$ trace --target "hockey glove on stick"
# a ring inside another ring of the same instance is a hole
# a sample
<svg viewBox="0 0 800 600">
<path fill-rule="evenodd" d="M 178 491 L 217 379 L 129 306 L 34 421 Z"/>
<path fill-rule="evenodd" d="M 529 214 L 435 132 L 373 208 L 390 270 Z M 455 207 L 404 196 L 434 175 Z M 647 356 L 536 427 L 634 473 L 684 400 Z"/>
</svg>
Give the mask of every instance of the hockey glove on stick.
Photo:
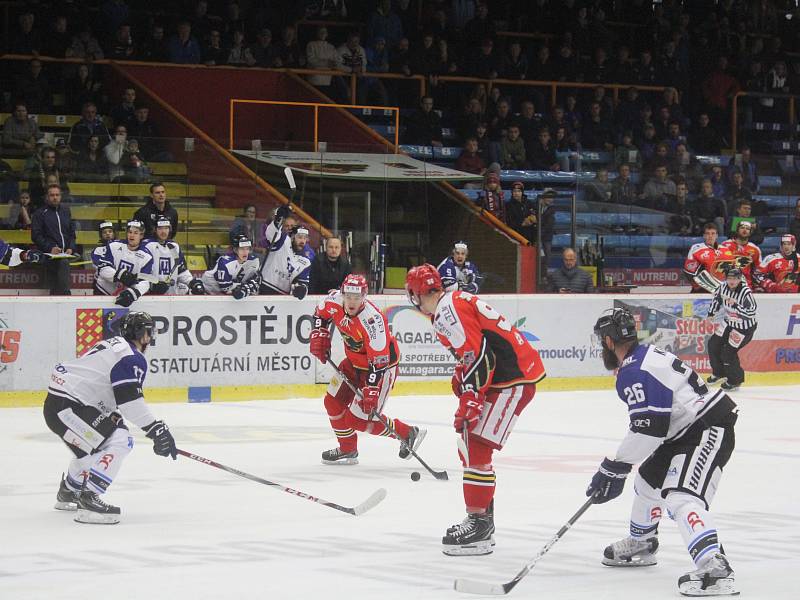
<svg viewBox="0 0 800 600">
<path fill-rule="evenodd" d="M 38 264 L 44 262 L 45 256 L 41 251 L 34 249 L 22 251 L 21 258 L 25 263 Z"/>
<path fill-rule="evenodd" d="M 483 404 L 476 393 L 472 390 L 468 390 L 460 393 L 460 404 L 455 414 L 454 425 L 455 431 L 461 433 L 463 430 L 472 431 L 477 424 L 481 416 L 483 408 Z"/>
<path fill-rule="evenodd" d="M 275 215 L 275 220 L 276 224 L 283 221 L 287 217 L 292 213 L 290 205 L 282 205 L 277 208 Z"/>
<path fill-rule="evenodd" d="M 598 470 L 592 478 L 590 483 L 586 491 L 586 496 L 592 496 L 595 504 L 602 504 L 619 496 L 623 491 L 626 477 L 632 471 L 632 465 L 627 463 L 616 461 L 606 458 L 604 458 Z"/>
<path fill-rule="evenodd" d="M 295 284 L 292 284 L 290 294 L 299 300 L 302 300 L 307 294 L 308 290 L 308 286 L 303 283 L 299 283 Z"/>
<path fill-rule="evenodd" d="M 131 287 L 135 285 L 139 281 L 137 276 L 130 272 L 130 270 L 124 268 L 120 268 L 114 275 L 114 280 L 120 282 L 127 287 Z"/>
<path fill-rule="evenodd" d="M 158 282 L 151 285 L 150 290 L 150 294 L 159 295 L 166 294 L 169 289 L 170 284 L 166 282 Z"/>
<path fill-rule="evenodd" d="M 127 288 L 122 291 L 117 297 L 115 304 L 124 307 L 128 307 L 136 300 L 141 296 L 141 292 L 135 288 Z"/>
<path fill-rule="evenodd" d="M 158 420 L 143 428 L 147 437 L 153 440 L 153 450 L 156 455 L 167 457 L 172 457 L 174 461 L 177 456 L 177 450 L 175 441 L 166 424 L 162 421 Z"/>
<path fill-rule="evenodd" d="M 330 355 L 331 345 L 331 334 L 329 330 L 323 326 L 318 326 L 310 333 L 310 353 L 321 362 L 325 363 L 328 359 Z"/>
<path fill-rule="evenodd" d="M 205 295 L 206 293 L 202 280 L 198 279 L 193 279 L 189 284 L 189 290 L 192 295 Z"/>
<path fill-rule="evenodd" d="M 460 397 L 462 392 L 463 376 L 466 369 L 465 365 L 460 362 L 456 364 L 454 370 L 454 374 L 451 380 L 451 385 L 454 395 Z"/>
<path fill-rule="evenodd" d="M 361 398 L 359 402 L 359 405 L 364 413 L 372 416 L 373 412 L 377 413 L 380 400 L 380 388 L 376 386 L 365 386 L 361 391 Z"/>
</svg>

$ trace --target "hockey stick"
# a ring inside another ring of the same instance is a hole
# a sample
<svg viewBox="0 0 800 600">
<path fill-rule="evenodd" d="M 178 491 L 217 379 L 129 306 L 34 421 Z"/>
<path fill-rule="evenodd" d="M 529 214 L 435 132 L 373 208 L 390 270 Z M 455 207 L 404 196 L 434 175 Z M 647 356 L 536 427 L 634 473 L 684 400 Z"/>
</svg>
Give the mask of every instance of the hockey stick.
<svg viewBox="0 0 800 600">
<path fill-rule="evenodd" d="M 561 528 L 555 535 L 539 552 L 534 558 L 530 560 L 520 572 L 509 582 L 502 584 L 494 584 L 459 578 L 454 581 L 454 590 L 461 592 L 480 595 L 503 595 L 507 594 L 533 569 L 535 565 L 575 523 L 588 509 L 593 503 L 595 497 L 590 497 L 582 506 Z"/>
<path fill-rule="evenodd" d="M 384 488 L 380 488 L 373 493 L 370 497 L 360 504 L 354 507 L 347 507 L 316 497 L 310 495 L 304 492 L 291 488 L 221 464 L 214 461 L 186 451 L 177 448 L 177 453 L 188 458 L 262 484 L 279 489 L 279 490 L 340 511 L 357 516 L 361 515 L 373 508 L 378 504 L 386 497 L 387 493 Z"/>
<path fill-rule="evenodd" d="M 280 226 L 276 228 L 277 230 L 275 234 L 266 249 L 264 254 L 259 261 L 259 273 L 262 272 L 273 245 L 274 245 L 281 233 L 283 222 L 281 222 Z M 287 205 L 291 209 L 294 199 L 296 191 L 296 184 L 290 167 L 286 167 L 284 170 L 284 174 L 291 190 L 289 201 Z"/>
<path fill-rule="evenodd" d="M 435 471 L 409 446 L 403 438 L 399 436 L 395 430 L 388 421 L 383 419 L 381 414 L 372 411 L 369 418 L 377 417 L 380 422 L 398 439 L 403 447 L 408 450 L 411 455 L 436 479 L 442 481 L 447 481 L 449 477 L 446 471 Z M 353 391 L 356 396 L 361 397 L 361 393 L 346 376 L 345 374 L 341 372 L 329 358 L 327 362 L 333 369 L 343 382 Z"/>
</svg>

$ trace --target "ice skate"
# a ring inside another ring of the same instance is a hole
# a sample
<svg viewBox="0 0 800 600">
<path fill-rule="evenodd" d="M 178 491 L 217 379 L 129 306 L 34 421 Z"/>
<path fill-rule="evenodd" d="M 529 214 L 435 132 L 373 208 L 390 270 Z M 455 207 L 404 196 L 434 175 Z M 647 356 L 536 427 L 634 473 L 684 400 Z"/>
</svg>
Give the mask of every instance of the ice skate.
<svg viewBox="0 0 800 600">
<path fill-rule="evenodd" d="M 495 530 L 492 514 L 488 512 L 483 514 L 469 513 L 461 524 L 448 528 L 446 535 L 442 539 L 442 552 L 449 556 L 467 556 L 492 554 L 495 543 L 493 535 Z"/>
<path fill-rule="evenodd" d="M 106 503 L 96 493 L 83 489 L 77 496 L 77 514 L 74 519 L 76 522 L 94 524 L 114 524 L 119 523 L 121 513 L 120 508 Z"/>
<path fill-rule="evenodd" d="M 322 452 L 322 463 L 329 465 L 353 465 L 358 464 L 358 451 L 356 450 L 346 453 L 342 451 L 340 447 Z"/>
<path fill-rule="evenodd" d="M 54 506 L 55 510 L 70 511 L 75 511 L 78 509 L 77 505 L 79 492 L 75 492 L 68 488 L 63 475 L 62 476 L 57 496 L 57 500 Z"/>
<path fill-rule="evenodd" d="M 651 566 L 657 564 L 656 555 L 659 545 L 657 536 L 653 536 L 648 538 L 635 538 L 629 536 L 606 547 L 604 551 L 604 556 L 601 563 L 608 566 L 629 567 L 634 567 Z"/>
<path fill-rule="evenodd" d="M 706 378 L 706 383 L 709 385 L 724 384 L 726 381 L 727 377 L 723 376 L 717 377 L 712 374 Z"/>
<path fill-rule="evenodd" d="M 416 451 L 420 446 L 426 435 L 427 430 L 415 426 L 410 429 L 408 437 L 405 441 L 405 444 L 401 444 L 401 448 L 399 452 L 399 457 L 402 459 L 409 459 L 411 455 L 410 449 Z"/>
<path fill-rule="evenodd" d="M 731 392 L 738 391 L 740 388 L 741 384 L 731 384 L 726 381 L 726 382 L 722 383 L 720 387 L 723 390 L 727 392 Z"/>
<path fill-rule="evenodd" d="M 734 573 L 723 553 L 715 553 L 701 568 L 681 576 L 678 581 L 679 592 L 685 596 L 697 597 L 702 596 L 735 595 L 739 594 L 735 587 Z"/>
</svg>

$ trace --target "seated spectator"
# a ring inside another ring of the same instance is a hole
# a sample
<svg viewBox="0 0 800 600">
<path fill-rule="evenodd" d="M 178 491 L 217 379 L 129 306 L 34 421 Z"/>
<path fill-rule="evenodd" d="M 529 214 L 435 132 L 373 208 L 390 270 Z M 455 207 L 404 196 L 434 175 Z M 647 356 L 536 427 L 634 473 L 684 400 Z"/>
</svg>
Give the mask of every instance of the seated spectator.
<svg viewBox="0 0 800 600">
<path fill-rule="evenodd" d="M 794 218 L 790 222 L 788 229 L 788 233 L 794 235 L 796 240 L 800 240 L 800 198 L 798 198 L 796 204 L 794 214 Z"/>
<path fill-rule="evenodd" d="M 34 11 L 25 8 L 20 14 L 18 18 L 18 28 L 15 29 L 14 36 L 11 41 L 10 52 L 17 54 L 35 54 L 42 50 L 43 46 L 41 34 L 38 28 L 34 27 L 35 19 Z"/>
<path fill-rule="evenodd" d="M 737 169 L 742 173 L 745 186 L 753 193 L 758 193 L 759 187 L 757 167 L 749 147 L 743 146 L 741 149 L 741 154 L 733 157 L 728 164 L 726 175 L 729 183 L 733 183 L 733 175 Z"/>
<path fill-rule="evenodd" d="M 197 41 L 191 34 L 191 24 L 185 20 L 178 23 L 176 34 L 170 37 L 166 44 L 169 60 L 170 62 L 182 64 L 199 64 L 201 61 L 201 52 L 200 47 Z"/>
<path fill-rule="evenodd" d="M 108 180 L 112 182 L 123 182 L 127 181 L 125 168 L 129 160 L 127 129 L 124 125 L 118 125 L 114 131 L 114 137 L 103 149 L 109 167 L 108 176 Z"/>
<path fill-rule="evenodd" d="M 689 138 L 689 144 L 695 153 L 701 155 L 720 155 L 722 148 L 722 140 L 720 134 L 710 124 L 710 119 L 707 112 L 703 112 L 699 114 L 695 128 L 690 131 Z"/>
<path fill-rule="evenodd" d="M 590 106 L 588 118 L 584 120 L 581 131 L 580 139 L 583 146 L 586 150 L 601 151 L 609 151 L 613 150 L 611 125 L 608 120 L 602 118 L 600 104 L 596 102 L 592 102 Z"/>
<path fill-rule="evenodd" d="M 441 261 L 437 268 L 441 278 L 444 291 L 463 291 L 478 294 L 483 277 L 474 262 L 468 260 L 468 245 L 462 241 L 457 241 L 454 245 L 450 256 Z"/>
<path fill-rule="evenodd" d="M 673 122 L 670 113 L 669 108 L 664 106 L 660 106 L 654 120 L 654 124 L 656 131 L 656 135 L 659 140 L 665 140 L 668 136 L 670 124 Z"/>
<path fill-rule="evenodd" d="M 387 73 L 389 68 L 389 54 L 384 38 L 376 38 L 373 43 L 366 51 L 366 57 L 367 59 L 366 68 L 368 72 Z M 382 80 L 376 77 L 370 77 L 365 79 L 364 84 L 366 87 L 366 98 L 367 103 L 374 101 L 375 104 L 384 106 L 388 105 L 389 101 L 388 91 Z"/>
<path fill-rule="evenodd" d="M 106 55 L 109 60 L 136 60 L 135 48 L 131 33 L 131 25 L 124 23 L 118 26 L 113 37 L 109 42 L 106 49 Z"/>
<path fill-rule="evenodd" d="M 243 214 L 235 218 L 229 233 L 230 240 L 233 242 L 238 235 L 243 235 L 254 242 L 259 239 L 262 227 L 258 223 L 256 219 L 257 213 L 256 206 L 252 204 L 248 204 L 243 207 Z M 254 249 L 256 252 L 260 249 Z"/>
<path fill-rule="evenodd" d="M 655 137 L 655 125 L 652 119 L 652 107 L 646 103 L 640 106 L 637 119 L 636 119 L 633 127 L 634 137 L 638 144 L 641 146 L 643 138 L 645 137 L 645 129 L 649 127 L 653 127 L 653 137 Z M 658 141 L 655 139 L 654 143 Z"/>
<path fill-rule="evenodd" d="M 555 133 L 555 137 L 553 142 L 554 148 L 556 152 L 575 152 L 577 149 L 577 137 L 575 133 L 569 133 L 567 128 L 562 125 L 556 128 Z M 568 171 L 568 160 L 565 166 Z"/>
<path fill-rule="evenodd" d="M 76 171 L 76 159 L 77 153 L 72 153 L 64 138 L 57 139 L 55 144 L 56 158 L 56 165 L 61 177 L 65 178 L 68 181 L 73 180 L 75 169 Z"/>
<path fill-rule="evenodd" d="M 539 241 L 540 253 L 540 272 L 546 272 L 547 266 L 549 262 L 552 250 L 552 241 L 554 236 L 556 207 L 554 205 L 557 193 L 553 188 L 545 188 L 539 196 L 538 201 L 541 205 L 537 207 L 537 213 L 540 217 L 539 229 L 541 236 Z"/>
<path fill-rule="evenodd" d="M 618 168 L 618 176 L 613 182 L 611 188 L 611 202 L 615 204 L 627 205 L 628 206 L 639 203 L 635 184 L 631 181 L 631 168 L 627 163 L 623 163 Z"/>
<path fill-rule="evenodd" d="M 515 121 L 520 130 L 520 135 L 525 143 L 526 149 L 530 150 L 537 137 L 542 125 L 541 119 L 539 119 L 535 113 L 535 108 L 534 103 L 530 100 L 525 100 L 521 103 L 520 110 L 520 114 L 516 116 Z"/>
<path fill-rule="evenodd" d="M 36 120 L 28 116 L 27 107 L 23 101 L 15 102 L 13 113 L 3 122 L 2 145 L 3 155 L 12 156 L 27 157 L 35 153 L 37 141 L 43 137 L 40 131 Z"/>
<path fill-rule="evenodd" d="M 676 185 L 676 195 L 668 201 L 666 209 L 670 214 L 668 222 L 668 230 L 670 234 L 686 236 L 692 236 L 694 231 L 693 218 L 694 209 L 688 202 L 688 188 L 685 181 L 679 181 Z"/>
<path fill-rule="evenodd" d="M 460 155 L 455 163 L 455 169 L 477 175 L 484 175 L 486 171 L 486 165 L 484 161 L 478 153 L 478 140 L 474 137 L 468 137 Z"/>
<path fill-rule="evenodd" d="M 81 113 L 81 119 L 72 126 L 68 139 L 68 143 L 73 152 L 80 152 L 83 148 L 87 147 L 88 138 L 93 135 L 98 137 L 101 147 L 105 146 L 111 139 L 109 132 L 102 120 L 97 113 L 97 106 L 92 102 L 87 102 L 82 106 Z"/>
<path fill-rule="evenodd" d="M 620 101 L 615 112 L 617 125 L 620 129 L 632 131 L 640 137 L 643 132 L 643 126 L 648 123 L 651 123 L 651 112 L 644 120 L 642 112 L 643 102 L 639 95 L 638 88 L 631 87 L 626 90 L 625 95 Z M 624 81 L 616 78 L 612 81 Z"/>
<path fill-rule="evenodd" d="M 584 117 L 584 115 L 578 106 L 577 102 L 577 98 L 574 94 L 570 94 L 566 97 L 564 109 L 564 122 L 569 131 L 574 132 L 580 131 Z"/>
<path fill-rule="evenodd" d="M 245 45 L 245 35 L 243 31 L 235 30 L 232 35 L 231 45 L 228 49 L 227 56 L 225 62 L 226 64 L 236 66 L 254 66 L 257 62 L 253 55 L 251 49 Z"/>
<path fill-rule="evenodd" d="M 505 98 L 500 98 L 496 105 L 496 114 L 491 118 L 489 130 L 489 139 L 494 142 L 500 142 L 507 134 L 508 128 L 515 122 L 515 118 L 511 111 L 511 106 L 509 101 Z"/>
<path fill-rule="evenodd" d="M 168 62 L 170 59 L 170 50 L 168 49 L 164 34 L 164 26 L 156 21 L 151 27 L 148 36 L 141 45 L 138 53 L 138 59 L 143 61 L 154 62 Z"/>
<path fill-rule="evenodd" d="M 723 230 L 722 226 L 726 215 L 726 208 L 724 202 L 713 194 L 713 188 L 710 179 L 706 179 L 702 182 L 700 195 L 694 200 L 694 226 L 696 235 L 700 235 L 704 231 L 704 226 L 708 223 L 714 223 L 719 231 Z"/>
<path fill-rule="evenodd" d="M 641 153 L 637 147 L 633 142 L 633 135 L 631 131 L 624 131 L 622 138 L 622 143 L 616 147 L 614 154 L 614 163 L 617 168 L 624 163 L 638 171 L 642 166 L 642 158 Z"/>
<path fill-rule="evenodd" d="M 365 49 L 360 45 L 360 36 L 357 31 L 353 31 L 348 35 L 346 43 L 341 45 L 336 49 L 339 56 L 340 69 L 347 74 L 361 75 L 366 72 L 366 68 L 367 62 Z M 360 104 L 365 104 L 366 100 L 367 88 L 365 81 L 359 77 L 357 83 L 357 99 Z"/>
<path fill-rule="evenodd" d="M 612 186 L 609 181 L 608 170 L 604 168 L 598 168 L 594 179 L 585 185 L 586 200 L 590 202 L 605 203 L 611 202 L 612 194 Z"/>
<path fill-rule="evenodd" d="M 669 123 L 666 137 L 663 141 L 667 144 L 671 155 L 675 155 L 675 150 L 678 144 L 686 144 L 686 138 L 682 133 L 680 123 L 674 120 Z"/>
<path fill-rule="evenodd" d="M 703 172 L 700 164 L 695 157 L 691 156 L 687 148 L 685 143 L 680 143 L 676 146 L 674 159 L 668 169 L 673 177 L 684 179 L 690 192 L 694 193 L 698 191 L 703 178 Z"/>
<path fill-rule="evenodd" d="M 546 120 L 546 125 L 552 133 L 554 131 L 560 126 L 566 127 L 568 131 L 572 132 L 572 127 L 566 118 L 565 112 L 563 107 L 555 104 L 551 109 L 550 114 Z"/>
<path fill-rule="evenodd" d="M 380 37 L 384 38 L 388 46 L 391 48 L 395 46 L 403 36 L 403 30 L 402 23 L 399 17 L 392 9 L 391 0 L 378 0 L 375 10 L 369 15 L 367 23 L 367 37 L 371 40 Z"/>
<path fill-rule="evenodd" d="M 438 49 L 434 43 L 434 38 L 433 34 L 429 32 L 425 32 L 422 36 L 421 43 L 417 44 L 411 51 L 411 60 L 410 65 L 412 73 L 428 76 L 435 74 L 435 70 L 438 62 Z"/>
<path fill-rule="evenodd" d="M 75 229 L 69 208 L 61 203 L 62 198 L 60 186 L 52 185 L 47 188 L 46 195 L 46 205 L 32 215 L 31 236 L 33 243 L 40 251 L 55 254 L 67 253 L 72 254 L 77 252 Z M 68 260 L 50 260 L 45 262 L 45 266 L 50 295 L 71 295 L 70 286 L 70 265 Z"/>
<path fill-rule="evenodd" d="M 479 123 L 475 133 L 475 137 L 478 144 L 478 155 L 487 163 L 490 159 L 490 146 L 491 142 L 488 135 L 488 123 L 484 121 Z"/>
<path fill-rule="evenodd" d="M 676 195 L 676 187 L 674 182 L 667 177 L 667 168 L 663 164 L 655 168 L 654 175 L 645 185 L 641 194 L 642 206 L 656 210 L 666 211 L 667 204 L 670 199 Z"/>
<path fill-rule="evenodd" d="M 493 79 L 497 78 L 502 67 L 500 61 L 494 52 L 494 41 L 490 38 L 486 38 L 480 44 L 480 46 L 467 57 L 466 71 L 469 76 L 485 79 Z"/>
<path fill-rule="evenodd" d="M 134 113 L 134 119 L 128 123 L 127 128 L 129 137 L 138 140 L 143 155 L 147 157 L 150 162 L 169 162 L 174 160 L 172 154 L 164 149 L 162 137 L 156 125 L 149 117 L 149 109 L 146 105 L 140 104 L 136 106 Z"/>
<path fill-rule="evenodd" d="M 120 104 L 111 109 L 110 114 L 114 126 L 121 125 L 128 126 L 130 121 L 134 118 L 136 95 L 136 90 L 132 87 L 126 87 L 123 92 Z"/>
<path fill-rule="evenodd" d="M 38 154 L 33 155 L 26 165 L 24 175 L 28 181 L 28 189 L 31 195 L 32 207 L 35 210 L 44 205 L 46 197 L 48 186 L 47 180 L 48 176 L 53 176 L 65 192 L 68 188 L 68 181 L 60 172 L 57 167 L 56 160 L 56 152 L 54 148 L 49 146 L 43 146 Z"/>
<path fill-rule="evenodd" d="M 301 49 L 297 41 L 297 31 L 295 25 L 286 25 L 283 30 L 281 41 L 275 46 L 276 56 L 282 68 L 303 68 L 306 64 L 306 58 L 305 54 Z"/>
<path fill-rule="evenodd" d="M 475 136 L 477 128 L 479 123 L 485 120 L 483 114 L 483 108 L 479 99 L 475 98 L 470 98 L 464 103 L 463 112 L 458 118 L 457 125 L 457 131 L 460 138 L 465 140 L 470 137 Z M 521 126 L 521 132 L 524 130 Z"/>
<path fill-rule="evenodd" d="M 655 130 L 654 125 L 650 124 L 644 127 L 642 139 L 637 143 L 641 154 L 641 159 L 643 166 L 648 164 L 655 156 L 658 143 L 655 136 Z"/>
<path fill-rule="evenodd" d="M 29 191 L 21 191 L 16 201 L 10 199 L 8 203 L 9 211 L 8 217 L 4 220 L 6 228 L 15 230 L 20 229 L 31 229 L 32 220 L 31 219 L 31 214 L 33 211 L 31 204 L 31 197 Z"/>
<path fill-rule="evenodd" d="M 749 241 L 759 246 L 764 241 L 764 235 L 762 229 L 760 228 L 756 217 L 752 215 L 752 206 L 750 201 L 743 200 L 739 202 L 734 211 L 731 212 L 726 229 L 730 238 L 735 238 L 739 225 L 743 220 L 752 224 L 751 233 Z"/>
<path fill-rule="evenodd" d="M 484 189 L 479 198 L 479 203 L 483 209 L 492 214 L 501 221 L 505 222 L 505 212 L 504 193 L 500 186 L 500 180 L 498 175 L 493 172 L 489 172 L 486 177 L 486 181 Z"/>
<path fill-rule="evenodd" d="M 556 151 L 551 141 L 550 130 L 544 127 L 539 130 L 538 138 L 534 143 L 529 153 L 529 160 L 530 168 L 535 170 L 556 171 L 560 171 L 560 164 L 556 155 Z"/>
<path fill-rule="evenodd" d="M 434 104 L 434 99 L 430 96 L 424 96 L 420 101 L 420 108 L 412 113 L 407 119 L 404 137 L 404 143 L 414 145 L 443 147 L 442 136 L 441 117 L 433 110 Z"/>
<path fill-rule="evenodd" d="M 749 203 L 752 201 L 752 194 L 749 188 L 745 186 L 743 173 L 738 168 L 732 172 L 731 181 L 724 194 L 728 214 L 733 214 L 741 202 L 745 201 Z"/>
<path fill-rule="evenodd" d="M 644 166 L 644 174 L 651 176 L 655 173 L 656 168 L 660 166 L 666 167 L 668 171 L 671 166 L 672 168 L 672 161 L 669 155 L 669 150 L 668 145 L 662 142 L 657 144 L 655 154 L 651 157 L 649 161 L 645 161 Z"/>
<path fill-rule="evenodd" d="M 96 182 L 103 182 L 108 181 L 109 169 L 108 161 L 105 154 L 101 148 L 98 136 L 92 135 L 88 140 L 86 148 L 79 152 L 78 157 L 76 171 L 76 178 L 79 181 Z"/>
<path fill-rule="evenodd" d="M 341 59 L 335 47 L 327 41 L 328 31 L 326 27 L 318 27 L 316 35 L 316 39 L 309 42 L 306 46 L 307 67 L 311 69 L 328 70 L 341 70 Z M 341 77 L 333 77 L 329 75 L 309 75 L 307 78 L 310 83 L 335 100 L 342 101 L 349 97 L 348 89 Z M 263 66 L 259 61 L 259 66 Z"/>
<path fill-rule="evenodd" d="M 227 57 L 227 52 L 222 46 L 222 37 L 219 29 L 215 28 L 209 32 L 208 40 L 202 48 L 202 60 L 203 64 L 210 66 L 225 65 Z"/>
<path fill-rule="evenodd" d="M 550 291 L 554 293 L 590 293 L 594 291 L 594 287 L 591 275 L 586 271 L 577 266 L 577 254 L 573 248 L 565 248 L 562 254 L 563 266 L 547 275 L 550 282 Z"/>
<path fill-rule="evenodd" d="M 23 100 L 30 114 L 47 114 L 50 110 L 53 90 L 47 78 L 43 73 L 42 64 L 39 59 L 32 59 L 29 64 L 29 70 L 24 76 L 19 78 L 14 96 Z"/>
<path fill-rule="evenodd" d="M 88 61 L 94 61 L 103 59 L 105 55 L 96 37 L 93 36 L 92 31 L 88 24 L 84 24 L 80 29 L 77 35 L 72 37 L 71 45 L 66 54 L 67 57 L 84 59 Z"/>
<path fill-rule="evenodd" d="M 150 185 L 150 200 L 136 211 L 132 220 L 137 220 L 143 223 L 145 227 L 145 238 L 151 238 L 154 232 L 157 221 L 161 218 L 166 218 L 171 222 L 172 226 L 170 230 L 170 239 L 174 239 L 178 229 L 178 215 L 177 211 L 167 200 L 167 195 L 166 188 L 162 182 L 155 182 Z"/>
<path fill-rule="evenodd" d="M 87 63 L 83 63 L 78 66 L 75 76 L 68 79 L 65 83 L 65 97 L 68 111 L 77 113 L 82 111 L 82 107 L 88 103 L 96 104 L 102 101 L 102 83 L 99 79 L 95 77 L 93 66 Z"/>
<path fill-rule="evenodd" d="M 513 229 L 533 244 L 536 240 L 537 209 L 535 204 L 527 198 L 524 193 L 524 183 L 517 181 L 512 184 L 510 201 L 505 205 L 506 219 L 506 223 Z"/>
<path fill-rule="evenodd" d="M 139 147 L 138 140 L 129 137 L 128 142 L 126 161 L 123 163 L 124 175 L 125 180 L 134 183 L 142 183 L 149 180 L 152 171 Z"/>
<path fill-rule="evenodd" d="M 326 238 L 324 245 L 324 252 L 317 253 L 311 264 L 309 294 L 326 294 L 331 290 L 339 288 L 344 280 L 352 271 L 350 263 L 342 253 L 342 241 L 337 237 Z"/>
<path fill-rule="evenodd" d="M 504 55 L 501 65 L 501 72 L 503 77 L 507 79 L 514 79 L 521 80 L 526 79 L 529 67 L 527 57 L 523 52 L 521 44 L 515 40 L 510 43 L 508 47 L 508 52 Z"/>
<path fill-rule="evenodd" d="M 711 174 L 709 179 L 712 183 L 713 195 L 719 198 L 724 198 L 727 193 L 727 183 L 722 167 L 718 165 L 714 165 L 711 169 Z"/>
<path fill-rule="evenodd" d="M 526 153 L 524 143 L 520 136 L 519 127 L 515 124 L 511 124 L 508 128 L 506 137 L 500 143 L 500 162 L 503 169 L 513 170 L 524 169 L 526 164 Z"/>
</svg>

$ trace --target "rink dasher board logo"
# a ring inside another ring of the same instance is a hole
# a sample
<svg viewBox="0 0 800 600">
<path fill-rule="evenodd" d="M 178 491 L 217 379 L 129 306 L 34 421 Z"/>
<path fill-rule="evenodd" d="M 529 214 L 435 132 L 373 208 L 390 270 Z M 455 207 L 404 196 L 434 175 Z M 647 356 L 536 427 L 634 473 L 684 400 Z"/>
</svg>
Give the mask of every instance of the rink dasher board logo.
<svg viewBox="0 0 800 600">
<path fill-rule="evenodd" d="M 22 331 L 14 328 L 10 324 L 10 318 L 5 314 L 0 312 L 0 373 L 5 372 L 9 367 L 9 365 L 15 362 L 19 356 L 22 340 Z"/>
</svg>

